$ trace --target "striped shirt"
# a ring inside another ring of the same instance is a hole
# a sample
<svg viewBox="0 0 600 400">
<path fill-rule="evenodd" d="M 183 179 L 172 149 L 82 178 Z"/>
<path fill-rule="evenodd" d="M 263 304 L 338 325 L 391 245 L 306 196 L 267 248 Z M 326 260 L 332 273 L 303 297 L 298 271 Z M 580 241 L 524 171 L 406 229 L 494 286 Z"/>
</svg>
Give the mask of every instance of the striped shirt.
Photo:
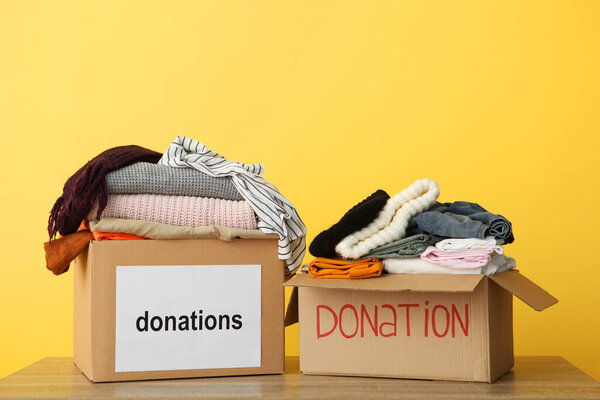
<svg viewBox="0 0 600 400">
<path fill-rule="evenodd" d="M 258 227 L 262 232 L 278 234 L 279 259 L 286 260 L 286 264 L 289 270 L 293 273 L 300 265 L 306 250 L 306 228 L 293 205 L 270 183 L 262 177 L 264 166 L 260 164 L 246 164 L 228 160 L 220 154 L 213 152 L 202 144 L 184 136 L 178 136 L 171 144 L 160 160 L 159 164 L 174 167 L 184 168 L 189 167 L 214 177 L 229 177 L 236 188 L 242 196 L 249 203 L 259 219 Z"/>
</svg>

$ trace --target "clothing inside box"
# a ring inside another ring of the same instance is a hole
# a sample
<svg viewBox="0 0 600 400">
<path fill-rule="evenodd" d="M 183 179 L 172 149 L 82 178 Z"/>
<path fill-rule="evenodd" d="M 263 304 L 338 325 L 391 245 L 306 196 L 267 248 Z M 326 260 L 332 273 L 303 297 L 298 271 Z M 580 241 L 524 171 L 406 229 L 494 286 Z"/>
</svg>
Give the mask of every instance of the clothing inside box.
<svg viewBox="0 0 600 400">
<path fill-rule="evenodd" d="M 109 149 L 92 159 L 68 179 L 51 212 L 48 227 L 50 240 L 44 244 L 46 255 L 46 267 L 56 275 L 66 272 L 72 260 L 85 248 L 90 240 L 173 240 L 207 238 L 229 240 L 278 237 L 278 256 L 289 266 L 286 275 L 290 276 L 301 264 L 305 251 L 306 228 L 293 205 L 270 183 L 263 178 L 264 166 L 260 164 L 246 164 L 229 160 L 207 148 L 203 144 L 183 136 L 178 136 L 163 154 L 138 146 L 122 146 Z"/>
<path fill-rule="evenodd" d="M 354 206 L 342 216 L 340 220 L 328 229 L 318 234 L 309 246 L 309 252 L 317 258 L 301 269 L 317 279 L 361 279 L 379 277 L 382 273 L 397 274 L 476 274 L 493 275 L 516 267 L 516 261 L 504 254 L 504 245 L 512 243 L 514 239 L 511 222 L 503 216 L 489 212 L 478 204 L 464 201 L 441 203 L 437 201 L 440 191 L 437 183 L 427 179 L 417 181 L 401 192 L 391 197 L 383 190 L 378 190 Z"/>
</svg>

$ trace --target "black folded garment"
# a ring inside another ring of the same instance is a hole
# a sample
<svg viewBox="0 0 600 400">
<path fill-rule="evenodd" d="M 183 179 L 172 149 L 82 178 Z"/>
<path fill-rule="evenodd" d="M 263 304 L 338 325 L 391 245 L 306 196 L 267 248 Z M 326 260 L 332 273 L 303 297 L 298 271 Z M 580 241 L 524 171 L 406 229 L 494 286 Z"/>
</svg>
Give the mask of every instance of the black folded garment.
<svg viewBox="0 0 600 400">
<path fill-rule="evenodd" d="M 309 251 L 313 256 L 318 257 L 334 258 L 338 257 L 335 248 L 340 241 L 347 236 L 366 227 L 374 220 L 385 205 L 390 197 L 384 190 L 378 190 L 350 209 L 335 225 L 316 236 L 309 247 Z"/>
</svg>

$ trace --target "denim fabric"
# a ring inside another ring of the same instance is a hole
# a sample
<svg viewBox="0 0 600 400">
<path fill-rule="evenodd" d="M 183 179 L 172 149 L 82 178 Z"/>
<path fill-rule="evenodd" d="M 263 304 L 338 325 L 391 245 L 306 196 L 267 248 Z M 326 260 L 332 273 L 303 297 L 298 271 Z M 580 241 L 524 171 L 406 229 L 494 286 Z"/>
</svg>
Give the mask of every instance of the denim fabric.
<svg viewBox="0 0 600 400">
<path fill-rule="evenodd" d="M 512 232 L 512 225 L 505 217 L 488 212 L 484 208 L 477 204 L 463 201 L 459 201 L 452 203 L 438 203 L 433 206 L 427 211 L 413 217 L 410 223 L 408 231 L 412 234 L 420 232 L 427 233 L 435 237 L 467 238 L 479 238 L 483 239 L 487 236 L 492 236 L 499 240 L 503 240 L 506 244 L 514 242 L 514 236 Z"/>
</svg>

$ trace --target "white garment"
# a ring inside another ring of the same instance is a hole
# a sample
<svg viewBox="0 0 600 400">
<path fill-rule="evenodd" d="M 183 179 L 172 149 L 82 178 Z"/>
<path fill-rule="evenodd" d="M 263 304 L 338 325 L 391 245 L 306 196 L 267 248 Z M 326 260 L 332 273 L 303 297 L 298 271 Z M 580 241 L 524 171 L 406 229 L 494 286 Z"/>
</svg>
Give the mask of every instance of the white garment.
<svg viewBox="0 0 600 400">
<path fill-rule="evenodd" d="M 465 239 L 453 238 L 445 239 L 435 244 L 435 247 L 444 251 L 460 251 L 464 250 L 487 249 L 491 249 L 499 254 L 503 254 L 503 247 L 499 245 L 494 237 L 490 236 L 484 239 L 472 238 L 463 238 Z"/>
<path fill-rule="evenodd" d="M 492 253 L 491 261 L 482 269 L 482 273 L 489 276 L 495 274 L 500 273 L 512 269 L 516 267 L 516 261 L 514 258 L 503 255 L 505 254 Z"/>
<path fill-rule="evenodd" d="M 407 226 L 411 217 L 424 211 L 434 204 L 439 194 L 439 188 L 437 183 L 428 179 L 416 180 L 412 185 L 389 199 L 374 221 L 364 228 L 342 239 L 336 246 L 336 252 L 346 259 L 356 259 L 366 255 L 369 251 L 405 236 Z"/>
<path fill-rule="evenodd" d="M 385 273 L 406 274 L 480 274 L 491 275 L 505 271 L 516 267 L 516 263 L 514 259 L 501 254 L 493 253 L 491 260 L 486 266 L 470 269 L 455 269 L 432 263 L 419 258 L 405 258 L 401 259 L 397 258 L 383 259 L 383 270 Z"/>
<path fill-rule="evenodd" d="M 270 183 L 261 176 L 264 170 L 263 164 L 245 164 L 225 159 L 222 155 L 211 151 L 203 144 L 183 136 L 178 136 L 171 144 L 158 163 L 164 165 L 179 168 L 193 168 L 201 172 L 214 177 L 229 177 L 238 191 L 250 205 L 259 218 L 258 229 L 265 233 L 277 233 L 279 238 L 279 259 L 285 260 L 289 270 L 293 272 L 300 266 L 306 250 L 306 244 L 305 240 L 306 228 L 293 205 Z"/>
</svg>

